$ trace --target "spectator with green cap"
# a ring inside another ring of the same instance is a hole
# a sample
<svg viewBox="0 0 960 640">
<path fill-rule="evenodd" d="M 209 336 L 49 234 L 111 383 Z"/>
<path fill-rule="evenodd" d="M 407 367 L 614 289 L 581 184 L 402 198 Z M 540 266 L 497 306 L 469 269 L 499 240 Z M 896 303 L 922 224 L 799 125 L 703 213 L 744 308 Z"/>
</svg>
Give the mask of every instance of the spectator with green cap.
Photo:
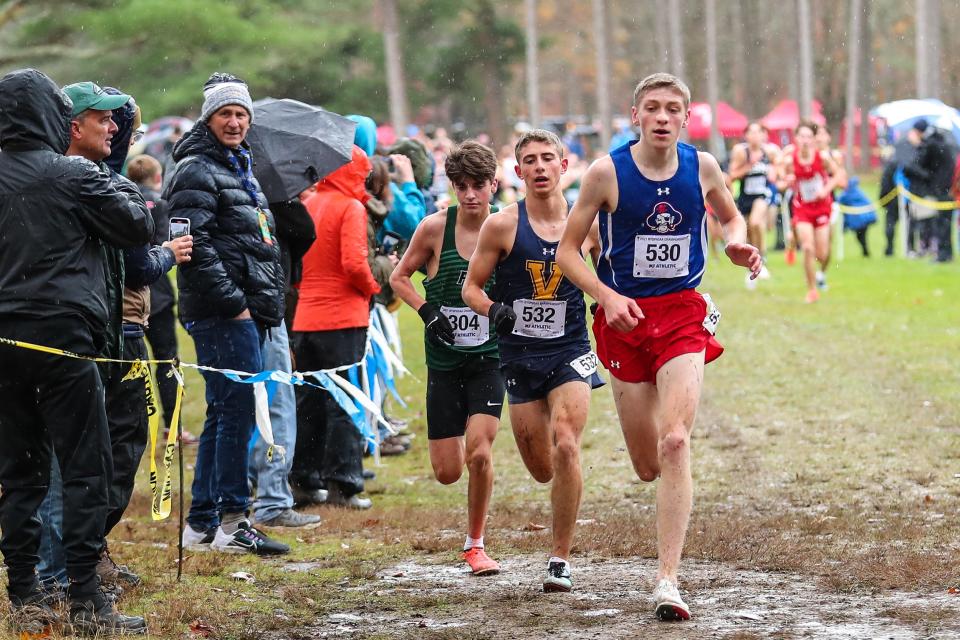
<svg viewBox="0 0 960 640">
<path fill-rule="evenodd" d="M 155 228 L 140 192 L 123 193 L 93 162 L 63 155 L 73 141 L 73 99 L 41 72 L 25 68 L 0 77 L 0 243 L 0 336 L 82 354 L 100 354 L 107 320 L 106 290 L 101 242 L 124 248 L 148 242 Z M 101 380 L 95 363 L 3 345 L 0 349 L 0 480 L 4 492 L 0 505 L 0 550 L 3 554 L 14 627 L 32 634 L 44 634 L 44 626 L 60 619 L 39 587 L 36 570 L 41 524 L 35 515 L 50 483 L 51 461 L 55 456 L 63 487 L 63 527 L 71 627 L 76 634 L 144 633 L 145 620 L 120 615 L 100 589 L 96 570 L 108 507 L 109 439 Z M 109 127 L 97 133 L 102 141 L 110 139 Z"/>
</svg>

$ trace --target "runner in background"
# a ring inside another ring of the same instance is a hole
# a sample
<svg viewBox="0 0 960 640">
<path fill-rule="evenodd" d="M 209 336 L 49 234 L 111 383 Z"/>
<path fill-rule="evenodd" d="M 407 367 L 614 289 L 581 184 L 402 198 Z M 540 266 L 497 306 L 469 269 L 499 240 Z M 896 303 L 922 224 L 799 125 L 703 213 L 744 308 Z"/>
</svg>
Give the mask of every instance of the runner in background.
<svg viewBox="0 0 960 640">
<path fill-rule="evenodd" d="M 829 151 L 820 150 L 816 140 L 817 124 L 802 120 L 795 130 L 795 144 L 786 148 L 784 153 L 782 182 L 790 187 L 793 192 L 791 203 L 793 228 L 797 243 L 803 254 L 805 275 L 808 289 L 805 299 L 807 303 L 817 302 L 820 295 L 818 290 L 826 290 L 826 271 L 830 254 L 830 218 L 833 204 L 832 193 L 842 175 Z M 819 263 L 820 269 L 816 269 L 815 263 Z"/>
<path fill-rule="evenodd" d="M 759 249 L 766 261 L 766 236 L 768 229 L 771 194 L 771 183 L 775 183 L 779 151 L 774 144 L 767 142 L 768 132 L 761 122 L 751 122 L 745 130 L 746 142 L 738 144 L 734 147 L 731 156 L 729 174 L 731 179 L 740 182 L 740 191 L 736 201 L 737 208 L 747 221 L 748 241 Z M 755 288 L 757 281 L 747 274 L 745 283 L 749 290 Z M 759 279 L 770 279 L 770 273 L 765 263 L 760 272 Z"/>
</svg>

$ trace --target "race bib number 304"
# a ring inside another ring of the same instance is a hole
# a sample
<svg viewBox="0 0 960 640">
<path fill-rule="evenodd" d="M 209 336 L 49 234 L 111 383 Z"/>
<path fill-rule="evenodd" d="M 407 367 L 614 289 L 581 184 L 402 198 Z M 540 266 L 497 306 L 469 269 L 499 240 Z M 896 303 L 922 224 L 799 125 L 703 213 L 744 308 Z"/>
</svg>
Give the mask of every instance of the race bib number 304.
<svg viewBox="0 0 960 640">
<path fill-rule="evenodd" d="M 689 275 L 690 234 L 675 236 L 645 235 L 637 235 L 635 243 L 634 269 L 633 273 L 634 277 L 649 278 L 673 278 Z"/>
<path fill-rule="evenodd" d="M 441 311 L 448 319 L 453 329 L 455 338 L 454 346 L 469 347 L 482 345 L 489 340 L 489 319 L 476 313 L 468 307 L 452 307 L 442 306 Z"/>
<path fill-rule="evenodd" d="M 517 320 L 512 333 L 520 336 L 550 339 L 562 337 L 565 332 L 566 301 L 518 299 L 513 302 L 513 309 L 517 316 Z"/>
</svg>

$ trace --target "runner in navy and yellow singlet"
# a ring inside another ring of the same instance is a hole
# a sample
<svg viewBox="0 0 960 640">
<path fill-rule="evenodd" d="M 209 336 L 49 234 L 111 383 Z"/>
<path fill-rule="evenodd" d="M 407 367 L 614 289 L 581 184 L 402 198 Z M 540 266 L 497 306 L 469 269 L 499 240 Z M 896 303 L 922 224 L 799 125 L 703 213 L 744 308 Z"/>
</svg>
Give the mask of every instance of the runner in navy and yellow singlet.
<svg viewBox="0 0 960 640">
<path fill-rule="evenodd" d="M 663 620 L 688 619 L 690 614 L 677 589 L 677 575 L 692 504 L 692 487 L 689 444 L 706 363 L 723 351 L 713 336 L 720 316 L 708 298 L 696 292 L 706 265 L 705 198 L 722 225 L 728 259 L 758 275 L 762 260 L 756 247 L 745 243 L 746 226 L 735 205 L 715 158 L 677 141 L 689 115 L 690 92 L 684 83 L 670 74 L 658 73 L 641 80 L 634 92 L 633 124 L 641 130 L 641 140 L 620 147 L 594 163 L 588 170 L 559 247 L 557 260 L 567 277 L 600 303 L 593 325 L 600 359 L 611 373 L 614 396 L 628 451 L 638 476 L 645 481 L 661 480 L 657 489 L 657 540 L 659 564 L 654 598 L 656 615 Z M 580 248 L 600 213 L 601 258 L 595 275 L 579 258 Z"/>
<path fill-rule="evenodd" d="M 419 225 L 406 252 L 391 276 L 393 289 L 403 301 L 418 311 L 425 324 L 425 351 L 428 370 L 427 393 L 427 419 L 430 457 L 436 478 L 443 484 L 451 484 L 460 479 L 465 463 L 469 471 L 468 498 L 468 531 L 462 556 L 475 575 L 491 575 L 499 572 L 499 565 L 485 554 L 483 535 L 493 484 L 492 446 L 499 424 L 504 398 L 504 387 L 498 354 L 496 334 L 489 331 L 488 319 L 471 310 L 462 300 L 461 291 L 468 267 L 468 259 L 475 249 L 481 226 L 490 214 L 490 199 L 496 189 L 497 158 L 491 149 L 475 141 L 466 141 L 450 154 L 445 163 L 446 175 L 455 188 L 458 205 L 428 216 Z M 410 276 L 426 266 L 425 299 L 414 288 Z"/>
<path fill-rule="evenodd" d="M 527 186 L 526 200 L 509 206 L 484 222 L 463 290 L 463 299 L 475 312 L 488 316 L 499 337 L 500 356 L 510 407 L 511 424 L 523 461 L 537 482 L 551 482 L 553 550 L 543 584 L 544 591 L 571 591 L 569 559 L 583 485 L 579 459 L 580 442 L 588 411 L 591 389 L 604 383 L 597 373 L 597 358 L 591 350 L 585 321 L 586 311 L 582 292 L 569 282 L 555 262 L 557 244 L 567 221 L 568 205 L 558 184 L 567 164 L 559 138 L 551 132 L 537 129 L 524 133 L 516 145 L 517 173 Z M 595 235 L 581 244 L 596 256 Z M 483 289 L 494 274 L 497 282 L 490 296 Z"/>
<path fill-rule="evenodd" d="M 731 153 L 729 172 L 730 178 L 740 182 L 740 190 L 736 202 L 738 209 L 747 221 L 749 242 L 759 249 L 764 258 L 766 254 L 766 234 L 768 230 L 769 216 L 768 212 L 772 198 L 771 191 L 775 186 L 778 173 L 779 149 L 767 140 L 767 129 L 761 122 L 755 121 L 748 125 L 744 134 L 746 141 L 735 146 Z M 766 279 L 770 277 L 766 264 L 761 269 L 759 279 Z M 748 288 L 752 288 L 752 284 L 756 282 L 748 277 L 747 282 Z"/>
</svg>

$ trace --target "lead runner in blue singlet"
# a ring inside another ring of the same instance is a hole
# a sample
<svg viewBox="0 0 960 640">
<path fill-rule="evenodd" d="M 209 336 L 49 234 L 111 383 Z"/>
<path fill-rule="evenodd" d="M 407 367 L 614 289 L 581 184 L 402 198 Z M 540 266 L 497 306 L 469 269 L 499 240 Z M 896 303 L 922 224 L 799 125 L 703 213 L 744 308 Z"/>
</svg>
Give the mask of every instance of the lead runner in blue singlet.
<svg viewBox="0 0 960 640">
<path fill-rule="evenodd" d="M 553 548 L 543 583 L 544 592 L 572 590 L 569 559 L 582 490 L 582 478 L 579 459 L 581 435 L 587 418 L 591 389 L 604 383 L 596 373 L 597 361 L 589 342 L 583 293 L 567 280 L 555 261 L 557 245 L 565 225 L 569 207 L 558 184 L 567 164 L 559 137 L 543 129 L 526 132 L 516 144 L 517 174 L 526 183 L 526 198 L 485 220 L 464 283 L 462 300 L 478 313 L 489 317 L 491 329 L 496 329 L 513 430 L 521 456 L 532 476 L 541 483 L 551 482 Z M 582 244 L 585 252 L 597 253 L 596 232 Z M 483 286 L 495 272 L 496 285 L 488 298 Z"/>
<path fill-rule="evenodd" d="M 641 131 L 641 140 L 620 147 L 594 163 L 587 171 L 559 247 L 557 259 L 566 276 L 601 305 L 594 322 L 598 356 L 610 372 L 615 401 L 629 454 L 638 476 L 646 482 L 661 478 L 657 491 L 657 528 L 658 570 L 654 592 L 655 614 L 662 620 L 687 620 L 691 615 L 677 588 L 677 576 L 692 503 L 689 441 L 701 389 L 705 365 L 723 350 L 712 336 L 720 316 L 710 301 L 696 292 L 706 266 L 706 231 L 704 199 L 709 203 L 722 226 L 727 256 L 734 264 L 747 267 L 755 278 L 762 265 L 758 249 L 746 243 L 746 226 L 725 185 L 719 165 L 713 157 L 677 141 L 689 115 L 690 92 L 684 83 L 670 74 L 658 73 L 641 80 L 634 93 L 633 122 Z M 599 212 L 601 253 L 596 275 L 579 258 L 580 245 L 589 234 Z"/>
</svg>

